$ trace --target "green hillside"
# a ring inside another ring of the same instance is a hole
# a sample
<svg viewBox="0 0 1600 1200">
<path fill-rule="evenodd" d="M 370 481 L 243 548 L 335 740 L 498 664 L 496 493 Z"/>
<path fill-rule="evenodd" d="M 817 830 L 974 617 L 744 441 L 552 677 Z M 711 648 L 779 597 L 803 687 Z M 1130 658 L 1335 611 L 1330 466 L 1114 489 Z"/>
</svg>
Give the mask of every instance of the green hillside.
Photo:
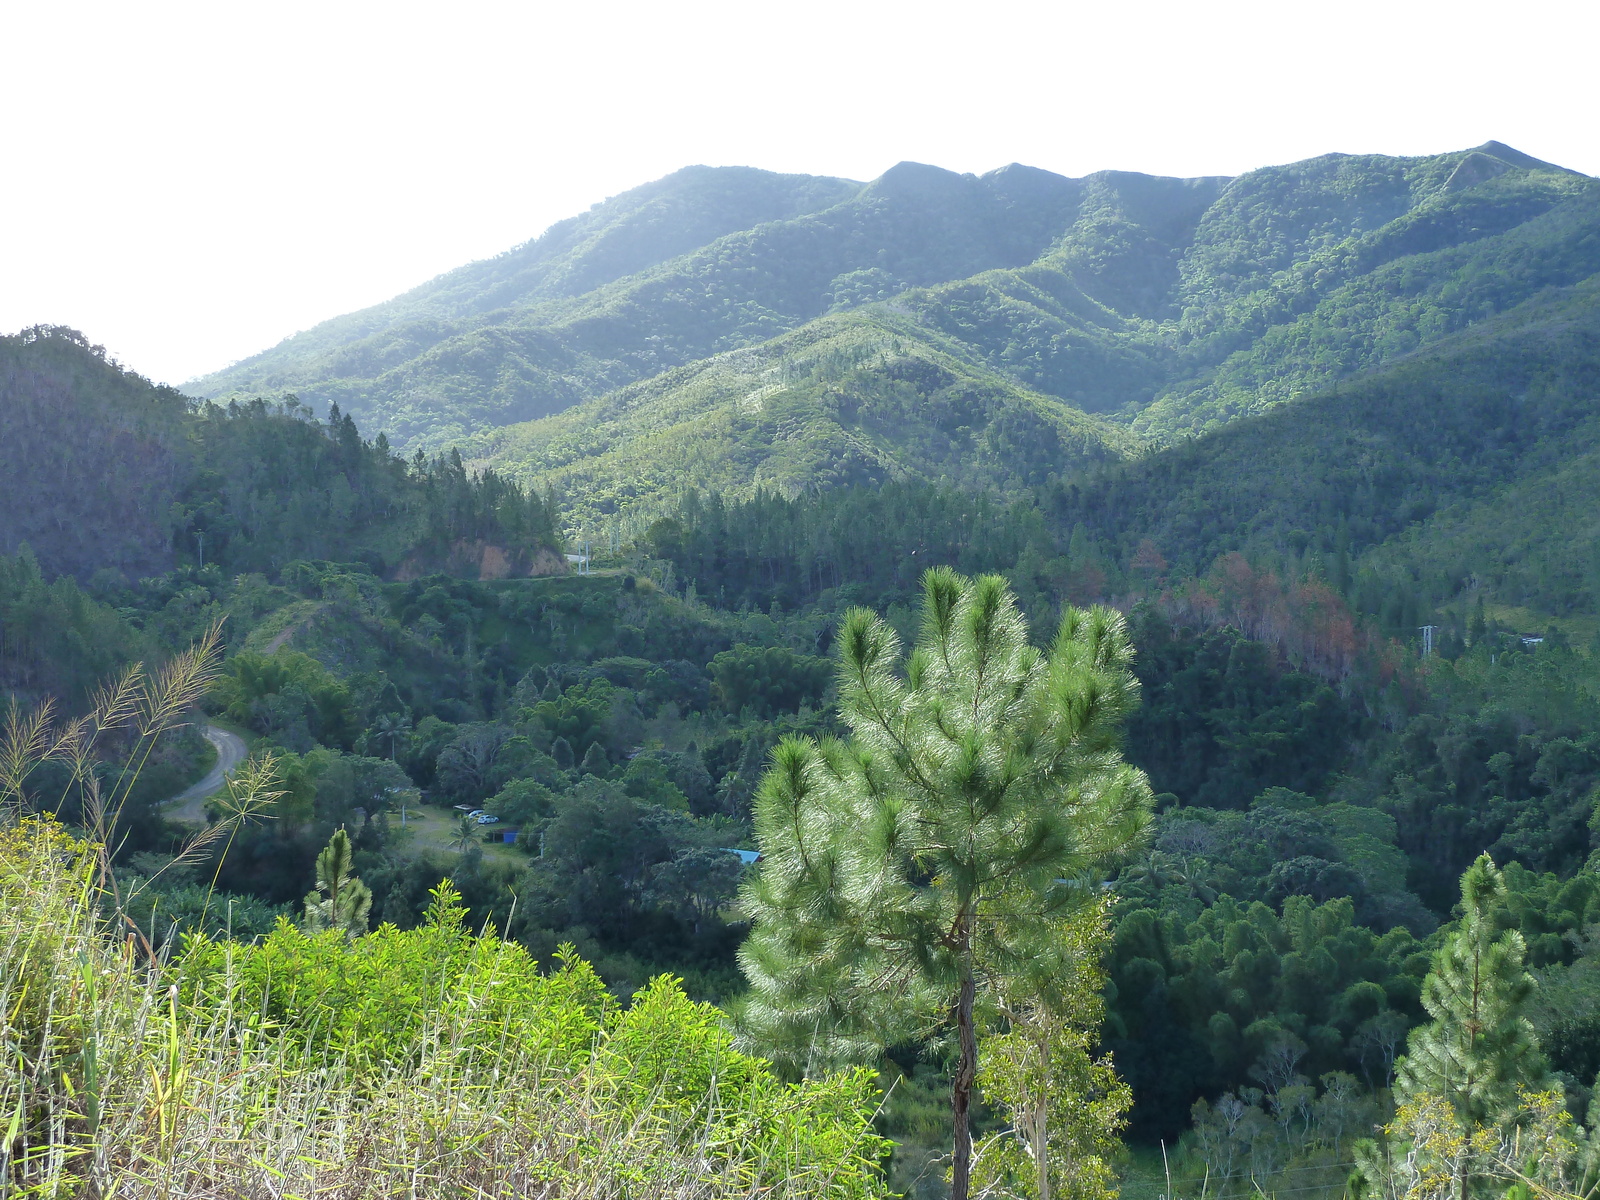
<svg viewBox="0 0 1600 1200">
<path fill-rule="evenodd" d="M 1010 494 L 973 499 L 969 482 L 924 472 L 810 493 L 729 489 L 673 507 L 642 541 L 702 591 L 759 606 L 805 604 L 846 580 L 872 604 L 908 603 L 928 556 L 972 571 L 1005 569 L 1024 597 L 1117 598 L 1122 604 L 1202 585 L 1223 557 L 1239 554 L 1278 581 L 1311 580 L 1332 587 L 1355 612 L 1376 619 L 1380 633 L 1413 642 L 1419 625 L 1432 621 L 1463 626 L 1480 604 L 1538 630 L 1553 617 L 1589 630 L 1600 574 L 1600 474 L 1600 280 L 1555 290 L 1352 380 L 1309 394 L 1173 446 L 1092 462 L 1044 481 L 1012 475 Z M 567 466 L 551 475 L 574 494 L 591 485 L 605 457 Z M 731 458 L 717 443 L 683 439 L 725 463 Z M 1107 437 L 1105 452 L 1128 448 Z"/>
<path fill-rule="evenodd" d="M 978 178 L 905 163 L 871 183 L 695 167 L 605 203 L 518 249 L 297 337 L 205 383 L 216 403 L 152 385 L 71 330 L 40 326 L 0 340 L 0 978 L 21 1099 L 0 1150 L 0 1188 L 126 1190 L 132 1163 L 161 1195 L 320 1191 L 937 1197 L 972 1103 L 982 1195 L 1037 1195 L 1022 1171 L 1046 1127 L 1076 1200 L 1169 1196 L 1421 1196 L 1412 1167 L 1455 1139 L 1448 1100 L 1414 1087 L 1419 1045 L 1516 1043 L 1529 1089 L 1504 1093 L 1438 1179 L 1473 1200 L 1594 1200 L 1600 1121 L 1600 183 L 1492 144 L 1439 157 L 1328 156 L 1223 180 L 1103 173 L 1074 181 L 1016 165 Z M 1483 1022 L 1439 1002 L 1472 940 L 1517 932 L 1492 949 Z M 257 757 L 208 799 L 189 789 L 235 736 Z M 562 533 L 594 541 L 594 571 L 567 572 Z M 950 908 L 946 888 L 980 876 L 996 884 Z M 1112 820 L 1090 798 L 1122 793 L 1137 804 Z"/>
<path fill-rule="evenodd" d="M 448 322 L 494 312 L 581 296 L 615 280 L 638 274 L 732 232 L 826 208 L 854 194 L 861 185 L 842 180 L 776 174 L 751 169 L 691 167 L 596 205 L 587 213 L 559 222 L 537 239 L 490 259 L 453 270 L 391 301 L 323 323 L 220 373 L 232 388 L 279 387 L 393 365 L 449 336 Z"/>
<path fill-rule="evenodd" d="M 457 455 L 398 457 L 381 435 L 369 443 L 336 407 L 322 420 L 296 402 L 195 403 L 118 365 L 74 330 L 43 326 L 0 339 L 0 506 L 0 556 L 28 549 L 46 577 L 106 575 L 122 583 L 183 564 L 218 564 L 232 571 L 274 570 L 291 559 L 361 561 L 382 572 L 412 575 L 440 569 L 485 576 L 564 571 L 551 511 L 542 497 L 491 474 L 470 473 Z"/>
<path fill-rule="evenodd" d="M 1125 430 L 1017 383 L 973 358 L 962 343 L 932 333 L 905 314 L 877 308 L 826 317 L 760 346 L 714 356 L 547 418 L 480 436 L 465 447 L 508 475 L 554 488 L 568 498 L 568 524 L 592 530 L 627 518 L 635 524 L 670 507 L 687 485 L 738 498 L 760 489 L 791 495 L 809 489 L 919 480 L 982 489 L 998 486 L 1009 491 L 1042 484 L 1127 455 L 1139 445 Z"/>
<path fill-rule="evenodd" d="M 385 429 L 398 445 L 439 445 L 473 430 L 558 412 L 590 396 L 708 355 L 766 340 L 830 309 L 999 266 L 1022 265 L 1037 255 L 1062 228 L 1075 185 L 1049 173 L 1015 167 L 978 179 L 907 162 L 866 186 L 737 170 L 692 169 L 603 205 L 571 229 L 561 225 L 520 251 L 457 271 L 391 304 L 330 323 L 190 387 L 203 396 L 292 389 L 316 404 L 336 401 L 371 427 Z M 736 190 L 760 186 L 766 209 L 747 201 L 737 219 L 727 194 L 731 181 Z M 607 234 L 620 225 L 613 237 L 630 245 L 632 272 L 617 275 L 626 256 L 611 253 Z M 654 194 L 664 190 L 673 203 L 656 203 Z"/>
<path fill-rule="evenodd" d="M 526 478 L 554 464 L 548 447 L 599 444 L 616 453 L 615 414 L 640 407 L 639 382 L 651 396 L 678 391 L 681 367 L 717 377 L 728 352 L 756 347 L 762 361 L 838 337 L 832 324 L 783 341 L 810 322 L 866 306 L 881 323 L 910 318 L 938 350 L 1071 407 L 1105 415 L 1158 442 L 1192 434 L 1372 368 L 1525 301 L 1547 287 L 1572 285 L 1600 270 L 1600 194 L 1594 181 L 1491 142 L 1474 150 L 1417 158 L 1337 154 L 1230 178 L 1165 179 L 1111 170 L 1076 180 L 1016 165 L 977 178 L 904 162 L 868 185 L 739 169 L 692 168 L 609 201 L 497 259 L 464 267 L 384 305 L 329 322 L 190 387 L 203 396 L 294 393 L 317 408 L 332 402 L 403 447 L 440 448 L 492 429 L 570 412 L 548 431 L 523 430 L 477 447 Z M 817 465 L 772 468 L 788 488 L 862 477 L 831 430 L 813 424 L 797 438 L 815 445 L 749 452 L 749 438 L 713 437 L 736 461 L 721 464 L 710 445 L 690 460 L 670 453 L 671 469 L 701 472 L 703 487 L 754 481 L 765 458 Z M 563 474 L 578 506 L 612 507 L 611 466 L 652 474 L 648 455 L 608 459 L 590 476 Z"/>
<path fill-rule="evenodd" d="M 1197 572 L 1226 551 L 1333 553 L 1336 534 L 1352 554 L 1377 545 L 1455 504 L 1507 508 L 1504 488 L 1530 486 L 1533 479 L 1589 452 L 1600 429 L 1600 280 L 1550 291 L 1514 310 L 1360 377 L 1160 452 L 1091 481 L 1067 483 L 1049 501 L 1055 519 L 1068 526 L 1081 523 L 1128 556 L 1148 537 L 1176 567 Z M 1544 536 L 1566 537 L 1573 527 L 1550 522 Z"/>
</svg>

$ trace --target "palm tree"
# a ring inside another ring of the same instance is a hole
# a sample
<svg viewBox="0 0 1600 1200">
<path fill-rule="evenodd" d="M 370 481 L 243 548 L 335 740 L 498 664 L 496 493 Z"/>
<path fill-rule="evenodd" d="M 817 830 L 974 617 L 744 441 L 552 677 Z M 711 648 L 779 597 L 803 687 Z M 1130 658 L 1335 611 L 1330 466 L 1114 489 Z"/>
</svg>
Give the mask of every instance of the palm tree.
<svg viewBox="0 0 1600 1200">
<path fill-rule="evenodd" d="M 463 815 L 458 821 L 449 844 L 452 849 L 464 854 L 478 843 L 478 826 L 475 820 L 469 816 Z"/>
<path fill-rule="evenodd" d="M 1154 892 L 1171 884 L 1208 904 L 1216 901 L 1217 891 L 1206 883 L 1190 860 L 1185 857 L 1154 850 L 1124 872 L 1123 877 L 1132 882 L 1142 884 Z"/>
<path fill-rule="evenodd" d="M 398 738 L 406 733 L 412 727 L 410 717 L 400 713 L 385 713 L 378 718 L 374 726 L 380 738 L 388 738 L 390 742 L 391 760 L 395 759 Z"/>
</svg>

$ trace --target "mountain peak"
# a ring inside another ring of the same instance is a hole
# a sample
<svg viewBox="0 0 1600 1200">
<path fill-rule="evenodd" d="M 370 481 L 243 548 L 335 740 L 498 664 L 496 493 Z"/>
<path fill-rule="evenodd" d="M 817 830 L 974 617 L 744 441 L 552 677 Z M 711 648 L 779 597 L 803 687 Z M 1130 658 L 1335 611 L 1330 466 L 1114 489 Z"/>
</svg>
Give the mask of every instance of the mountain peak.
<svg viewBox="0 0 1600 1200">
<path fill-rule="evenodd" d="M 1537 169 L 1563 171 L 1571 170 L 1534 157 L 1517 150 L 1504 143 L 1491 139 L 1468 152 L 1488 155 L 1512 166 L 1527 169 Z M 1569 172 L 1575 174 L 1580 172 Z"/>
<path fill-rule="evenodd" d="M 948 194 L 970 177 L 941 167 L 910 161 L 902 161 L 887 170 L 869 186 L 875 191 L 899 198 L 926 198 Z"/>
</svg>

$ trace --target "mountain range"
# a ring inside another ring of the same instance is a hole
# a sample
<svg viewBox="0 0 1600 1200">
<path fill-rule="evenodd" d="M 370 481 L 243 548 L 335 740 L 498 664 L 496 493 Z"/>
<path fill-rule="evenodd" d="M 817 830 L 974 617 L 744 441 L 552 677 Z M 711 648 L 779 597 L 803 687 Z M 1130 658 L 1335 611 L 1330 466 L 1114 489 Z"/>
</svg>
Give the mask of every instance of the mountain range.
<svg viewBox="0 0 1600 1200">
<path fill-rule="evenodd" d="M 685 484 L 736 495 L 902 478 L 1007 488 L 1036 483 L 1203 433 L 1407 355 L 1555 288 L 1577 284 L 1600 271 L 1600 183 L 1492 141 L 1472 150 L 1415 158 L 1336 154 L 1232 177 L 1173 179 L 1110 170 L 1075 180 L 1017 164 L 977 177 L 904 162 L 870 183 L 695 166 L 609 200 L 496 258 L 457 269 L 389 302 L 320 325 L 185 389 L 208 398 L 293 395 L 319 409 L 332 403 L 403 450 L 459 445 L 468 459 L 553 484 L 583 528 L 658 509 Z"/>
<path fill-rule="evenodd" d="M 10 522 L 0 550 L 30 543 L 49 570 L 140 575 L 233 540 L 259 557 L 359 556 L 392 573 L 429 543 L 428 561 L 466 570 L 524 517 L 394 526 L 390 485 L 353 449 L 360 426 L 379 465 L 423 452 L 413 477 L 460 477 L 440 451 L 552 495 L 568 535 L 639 537 L 690 490 L 735 501 L 761 491 L 786 498 L 897 482 L 1032 499 L 1062 542 L 1078 527 L 1125 565 L 1145 542 L 1191 574 L 1228 551 L 1367 556 L 1375 598 L 1402 577 L 1424 605 L 1476 588 L 1547 614 L 1571 613 L 1600 593 L 1600 528 L 1587 516 L 1600 492 L 1594 407 L 1600 351 L 1600 182 L 1494 144 L 1420 159 L 1333 155 L 1238 176 L 1178 180 L 1110 171 L 1075 180 L 1016 165 L 977 178 L 905 163 L 871 183 L 696 166 L 612 199 L 497 258 L 463 267 L 385 304 L 323 324 L 186 389 L 225 403 L 208 409 L 105 362 L 78 335 L 29 335 L 0 347 Z M 327 414 L 323 440 L 293 431 L 315 409 Z M 318 482 L 269 535 L 298 480 Z M 318 461 L 349 462 L 344 496 Z M 349 509 L 357 524 L 320 517 Z"/>
</svg>

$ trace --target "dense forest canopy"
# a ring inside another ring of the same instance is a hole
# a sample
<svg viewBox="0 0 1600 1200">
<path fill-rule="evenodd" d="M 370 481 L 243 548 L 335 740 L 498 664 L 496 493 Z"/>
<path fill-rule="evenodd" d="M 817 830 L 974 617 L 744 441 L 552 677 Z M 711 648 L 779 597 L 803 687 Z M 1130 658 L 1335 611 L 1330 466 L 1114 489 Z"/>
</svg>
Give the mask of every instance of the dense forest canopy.
<svg viewBox="0 0 1600 1200">
<path fill-rule="evenodd" d="M 26 545 L 49 575 L 68 574 L 84 579 L 102 570 L 131 579 L 169 569 L 181 561 L 213 562 L 230 571 L 269 569 L 293 559 L 360 560 L 380 573 L 423 570 L 473 560 L 489 574 L 526 574 L 542 561 L 547 571 L 560 541 L 548 499 L 489 472 L 469 471 L 457 453 L 402 459 L 381 435 L 369 442 L 336 406 L 321 420 L 292 397 L 216 405 L 193 401 L 119 366 L 74 330 L 40 326 L 0 340 L 0 491 L 8 518 L 0 527 L 0 552 L 13 554 Z"/>
</svg>

